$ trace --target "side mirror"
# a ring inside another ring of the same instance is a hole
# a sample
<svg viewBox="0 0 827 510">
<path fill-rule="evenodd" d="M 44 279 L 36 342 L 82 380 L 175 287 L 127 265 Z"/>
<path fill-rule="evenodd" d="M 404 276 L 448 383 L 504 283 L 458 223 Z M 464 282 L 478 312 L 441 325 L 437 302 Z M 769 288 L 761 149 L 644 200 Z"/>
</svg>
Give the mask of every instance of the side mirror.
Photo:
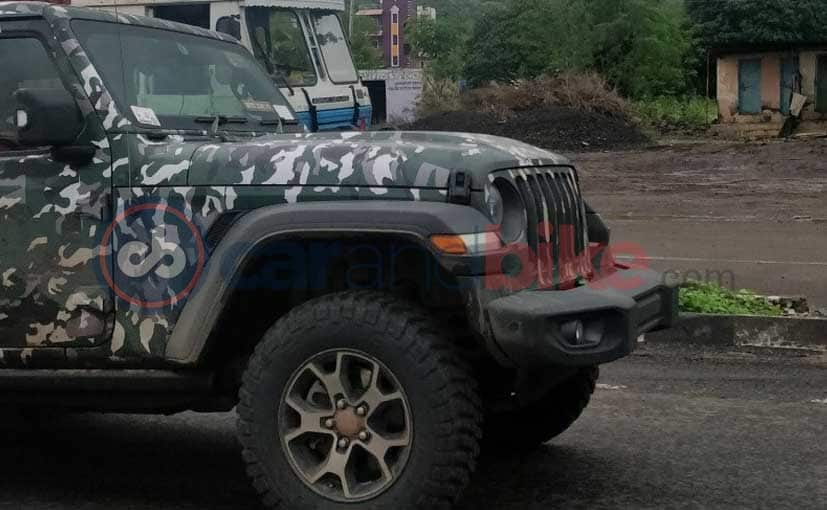
<svg viewBox="0 0 827 510">
<path fill-rule="evenodd" d="M 216 25 L 216 31 L 227 34 L 238 40 L 241 40 L 241 24 L 238 16 L 226 16 L 218 19 Z"/>
<path fill-rule="evenodd" d="M 67 90 L 62 89 L 19 89 L 13 94 L 16 101 L 16 112 L 15 117 L 18 141 L 20 145 L 28 147 L 41 147 L 48 146 L 57 147 L 74 144 L 83 127 L 83 118 L 73 96 Z"/>
</svg>

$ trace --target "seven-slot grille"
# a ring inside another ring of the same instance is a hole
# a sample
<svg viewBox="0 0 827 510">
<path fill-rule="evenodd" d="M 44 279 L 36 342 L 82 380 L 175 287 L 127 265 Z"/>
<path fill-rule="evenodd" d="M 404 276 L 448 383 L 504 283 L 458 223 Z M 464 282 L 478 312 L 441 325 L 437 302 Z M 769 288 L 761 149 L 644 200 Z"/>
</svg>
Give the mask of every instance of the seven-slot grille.
<svg viewBox="0 0 827 510">
<path fill-rule="evenodd" d="M 507 174 L 519 192 L 526 207 L 527 221 L 527 243 L 536 257 L 537 285 L 541 288 L 569 285 L 580 277 L 589 279 L 594 275 L 590 257 L 585 207 L 580 192 L 575 170 L 569 167 L 511 169 Z"/>
</svg>

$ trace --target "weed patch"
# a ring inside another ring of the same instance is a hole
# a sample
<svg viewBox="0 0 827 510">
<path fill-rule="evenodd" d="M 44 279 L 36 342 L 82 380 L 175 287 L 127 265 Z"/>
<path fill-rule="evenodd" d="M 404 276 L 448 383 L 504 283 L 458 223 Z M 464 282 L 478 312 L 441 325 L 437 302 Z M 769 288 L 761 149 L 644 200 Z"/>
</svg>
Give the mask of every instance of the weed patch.
<svg viewBox="0 0 827 510">
<path fill-rule="evenodd" d="M 634 102 L 632 106 L 633 114 L 638 122 L 644 127 L 650 128 L 662 133 L 679 132 L 699 133 L 706 131 L 711 124 L 717 120 L 717 105 L 715 101 L 707 98 L 695 96 L 679 97 L 660 97 Z"/>
<path fill-rule="evenodd" d="M 782 316 L 783 310 L 778 306 L 771 303 L 765 298 L 747 290 L 733 291 L 712 283 L 689 281 L 680 289 L 680 309 L 684 312 L 737 315 Z"/>
</svg>

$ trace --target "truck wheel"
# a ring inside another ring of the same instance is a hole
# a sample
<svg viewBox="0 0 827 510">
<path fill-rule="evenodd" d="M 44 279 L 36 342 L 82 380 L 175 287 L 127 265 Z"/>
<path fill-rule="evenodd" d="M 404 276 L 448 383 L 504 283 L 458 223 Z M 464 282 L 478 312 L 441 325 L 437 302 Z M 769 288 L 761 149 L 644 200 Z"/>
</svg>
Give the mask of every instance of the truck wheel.
<svg viewBox="0 0 827 510">
<path fill-rule="evenodd" d="M 378 292 L 349 292 L 322 297 L 299 306 L 275 324 L 263 337 L 248 365 L 240 391 L 238 430 L 248 474 L 267 507 L 292 510 L 331 509 L 398 509 L 449 509 L 467 484 L 479 454 L 482 414 L 478 390 L 470 369 L 460 359 L 452 343 L 440 333 L 426 313 L 410 302 Z"/>
<path fill-rule="evenodd" d="M 599 374 L 599 367 L 589 367 L 581 370 L 561 384 L 555 387 L 545 396 L 531 405 L 514 411 L 494 414 L 486 416 L 484 439 L 485 446 L 497 451 L 523 451 L 532 449 L 548 441 L 564 432 L 578 419 L 587 406 L 594 391 Z"/>
</svg>

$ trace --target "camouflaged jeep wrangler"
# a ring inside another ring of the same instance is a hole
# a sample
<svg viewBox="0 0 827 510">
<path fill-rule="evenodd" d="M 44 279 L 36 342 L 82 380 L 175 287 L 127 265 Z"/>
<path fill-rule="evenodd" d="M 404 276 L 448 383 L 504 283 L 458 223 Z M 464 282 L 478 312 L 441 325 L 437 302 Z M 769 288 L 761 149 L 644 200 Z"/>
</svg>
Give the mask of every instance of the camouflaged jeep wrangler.
<svg viewBox="0 0 827 510">
<path fill-rule="evenodd" d="M 608 229 L 581 198 L 576 171 L 564 157 L 511 140 L 474 134 L 398 132 L 308 134 L 299 130 L 287 102 L 244 48 L 226 36 L 165 21 L 36 3 L 0 3 L 0 380 L 4 408 L 137 412 L 238 411 L 238 431 L 249 475 L 267 507 L 294 510 L 347 507 L 409 509 L 451 508 L 470 478 L 480 446 L 513 449 L 538 445 L 567 429 L 583 411 L 594 388 L 598 366 L 632 352 L 641 333 L 671 325 L 676 315 L 676 294 L 654 271 L 617 264 L 610 251 Z"/>
</svg>

